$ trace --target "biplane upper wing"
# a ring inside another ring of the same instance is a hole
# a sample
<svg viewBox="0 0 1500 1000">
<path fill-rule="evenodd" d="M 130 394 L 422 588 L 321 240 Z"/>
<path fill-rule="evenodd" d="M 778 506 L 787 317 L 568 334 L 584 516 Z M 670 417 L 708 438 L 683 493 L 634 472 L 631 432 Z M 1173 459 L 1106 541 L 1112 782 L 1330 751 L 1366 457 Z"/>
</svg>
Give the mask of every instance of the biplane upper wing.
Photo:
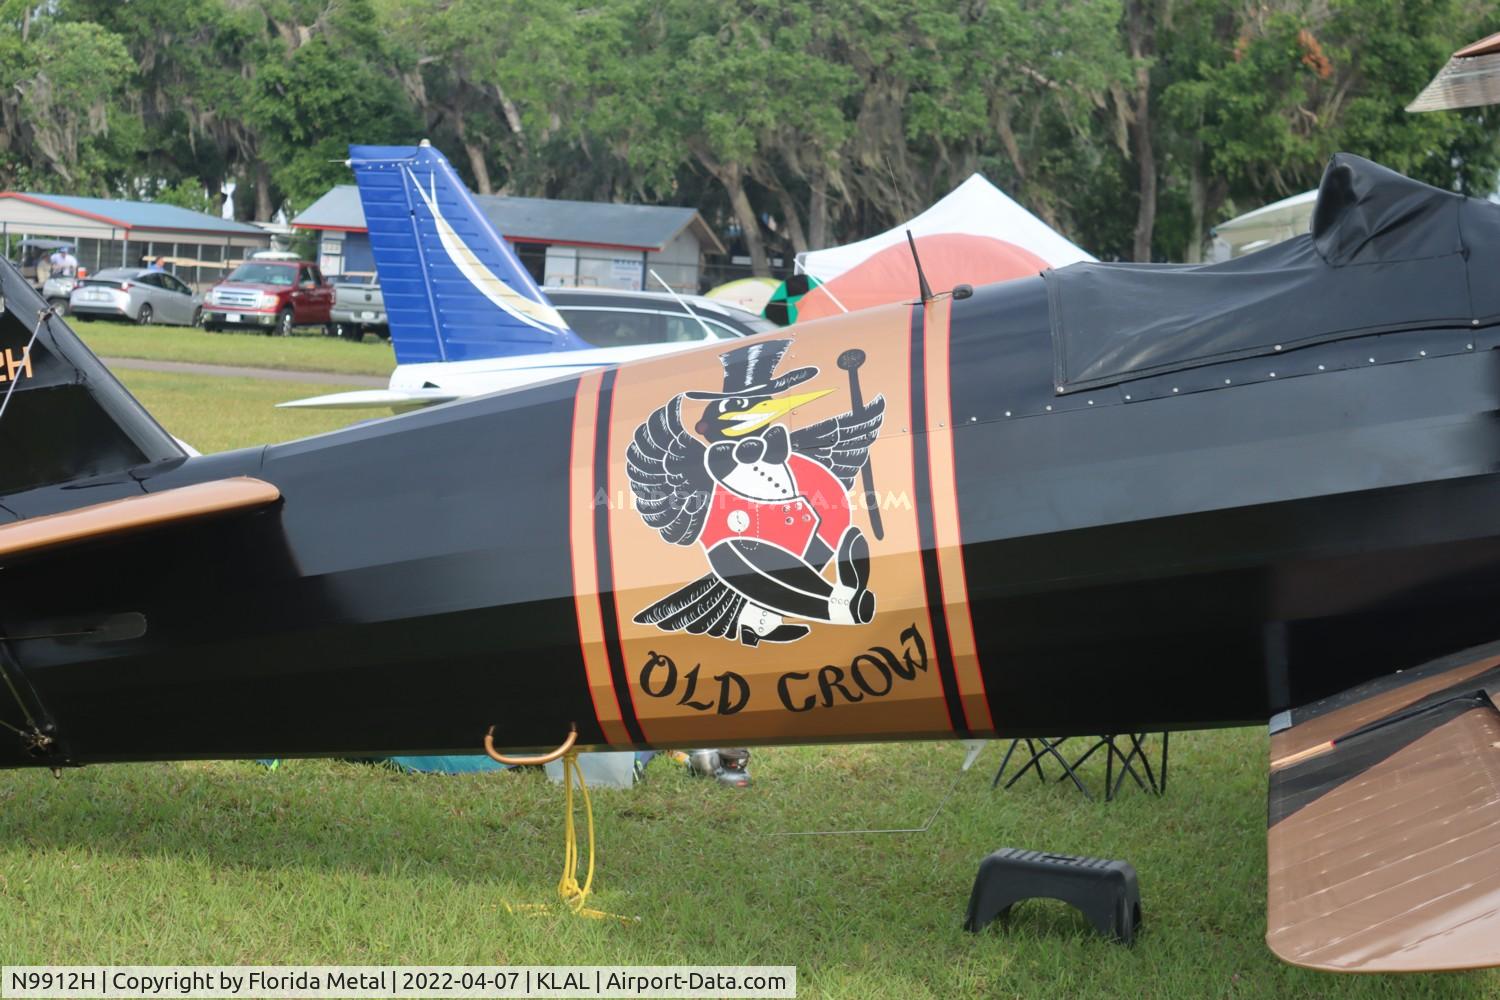
<svg viewBox="0 0 1500 1000">
<path fill-rule="evenodd" d="M 1500 710 L 1500 643 L 1391 675 L 1281 715 L 1272 725 L 1268 847 L 1268 945 L 1281 958 L 1299 966 L 1346 972 L 1440 971 L 1500 965 Z"/>
</svg>

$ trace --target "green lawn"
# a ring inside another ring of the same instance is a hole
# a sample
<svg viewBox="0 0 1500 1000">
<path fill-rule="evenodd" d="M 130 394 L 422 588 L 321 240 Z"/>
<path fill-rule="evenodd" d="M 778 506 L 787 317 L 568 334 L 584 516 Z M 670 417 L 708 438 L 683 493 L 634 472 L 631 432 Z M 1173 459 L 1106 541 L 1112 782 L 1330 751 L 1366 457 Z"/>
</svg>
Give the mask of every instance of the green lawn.
<svg viewBox="0 0 1500 1000">
<path fill-rule="evenodd" d="M 755 750 L 749 791 L 724 789 L 658 759 L 636 790 L 595 792 L 599 850 L 595 905 L 640 923 L 583 920 L 552 906 L 561 853 L 560 791 L 536 772 L 459 777 L 409 776 L 355 763 L 293 761 L 270 773 L 249 762 L 99 767 L 63 775 L 15 771 L 0 778 L 0 951 L 9 963 L 488 964 L 795 964 L 803 997 L 1497 997 L 1500 980 L 1494 973 L 1412 977 L 1341 977 L 1298 970 L 1275 961 L 1263 945 L 1265 740 L 1259 729 L 1189 735 L 1174 741 L 1172 789 L 1161 801 L 1133 792 L 1110 804 L 1084 802 L 1070 787 L 1026 782 L 1007 792 L 988 789 L 999 750 L 990 748 L 927 833 L 783 838 L 778 833 L 812 829 L 920 826 L 949 787 L 963 753 L 952 743 Z M 1033 901 L 1018 908 L 1010 927 L 970 936 L 959 927 L 975 866 L 988 851 L 1009 844 L 1130 859 L 1143 885 L 1144 930 L 1133 950 L 1098 939 L 1063 905 Z M 506 904 L 548 904 L 547 912 L 512 914 Z"/>
<path fill-rule="evenodd" d="M 409 964 L 793 964 L 799 968 L 800 996 L 854 998 L 1048 997 L 1500 997 L 1497 973 L 1394 977 L 1343 977 L 1297 970 L 1276 961 L 1264 947 L 1266 737 L 1259 728 L 1180 735 L 1173 740 L 1170 790 L 1159 800 L 1130 789 L 1115 803 L 1087 802 L 1068 786 L 1025 781 L 1007 792 L 988 788 L 1000 751 L 991 746 L 926 833 L 783 838 L 789 831 L 920 826 L 949 789 L 963 755 L 956 743 L 755 749 L 750 790 L 727 790 L 658 759 L 636 790 L 595 792 L 600 857 L 593 904 L 639 923 L 581 920 L 553 905 L 562 849 L 561 793 L 533 771 L 462 777 L 414 776 L 343 762 L 293 761 L 273 773 L 247 762 L 111 766 L 67 772 L 59 783 L 44 772 L 0 772 L 0 963 Z M 1131 950 L 1098 939 L 1062 904 L 1032 901 L 1019 907 L 1010 927 L 969 936 L 960 927 L 975 868 L 984 854 L 1006 845 L 1129 859 L 1140 873 L 1144 911 L 1143 935 Z M 207 451 L 316 432 L 368 414 L 275 412 L 268 403 L 322 387 L 125 371 L 125 381 L 173 432 Z M 508 912 L 506 904 L 546 904 L 542 914 Z"/>
<path fill-rule="evenodd" d="M 388 343 L 369 335 L 359 344 L 328 337 L 308 329 L 289 337 L 270 337 L 257 333 L 210 333 L 198 328 L 151 325 L 143 326 L 111 322 L 87 321 L 72 316 L 67 322 L 97 355 L 134 358 L 385 376 L 396 366 L 393 352 Z"/>
<path fill-rule="evenodd" d="M 275 408 L 275 403 L 327 393 L 346 391 L 350 387 L 248 378 L 225 378 L 122 369 L 114 373 L 168 431 L 205 453 L 283 441 L 330 431 L 361 420 L 392 415 L 388 408 L 364 410 L 284 410 Z"/>
</svg>

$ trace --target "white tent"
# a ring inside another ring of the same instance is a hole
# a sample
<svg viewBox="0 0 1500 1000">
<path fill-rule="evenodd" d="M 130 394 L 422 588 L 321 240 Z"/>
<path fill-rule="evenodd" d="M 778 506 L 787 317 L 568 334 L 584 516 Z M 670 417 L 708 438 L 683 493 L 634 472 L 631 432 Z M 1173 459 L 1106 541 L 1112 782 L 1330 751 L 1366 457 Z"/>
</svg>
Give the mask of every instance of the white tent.
<svg viewBox="0 0 1500 1000">
<path fill-rule="evenodd" d="M 1217 261 L 1240 256 L 1308 232 L 1318 193 L 1315 189 L 1267 205 L 1213 227 L 1213 259 Z"/>
<path fill-rule="evenodd" d="M 889 246 L 905 241 L 908 229 L 916 237 L 949 233 L 961 233 L 992 237 L 1011 243 L 1036 255 L 1054 267 L 1096 259 L 1067 240 L 980 175 L 976 173 L 935 204 L 911 220 L 888 231 L 856 243 L 799 254 L 797 260 L 798 269 L 823 281 L 831 280 Z"/>
</svg>

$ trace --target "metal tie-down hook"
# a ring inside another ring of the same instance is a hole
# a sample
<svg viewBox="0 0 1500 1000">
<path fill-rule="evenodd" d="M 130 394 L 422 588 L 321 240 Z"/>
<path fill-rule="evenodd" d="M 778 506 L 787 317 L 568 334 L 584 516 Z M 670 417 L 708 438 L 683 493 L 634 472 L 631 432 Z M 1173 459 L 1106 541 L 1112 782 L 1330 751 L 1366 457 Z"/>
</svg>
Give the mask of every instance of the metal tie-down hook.
<svg viewBox="0 0 1500 1000">
<path fill-rule="evenodd" d="M 576 724 L 572 724 L 568 735 L 561 745 L 552 751 L 540 755 L 530 756 L 510 756 L 504 755 L 495 750 L 493 743 L 495 727 L 491 726 L 485 735 L 483 743 L 486 754 L 492 759 L 500 763 L 511 766 L 539 766 L 558 760 L 570 751 L 576 742 L 578 734 Z"/>
</svg>

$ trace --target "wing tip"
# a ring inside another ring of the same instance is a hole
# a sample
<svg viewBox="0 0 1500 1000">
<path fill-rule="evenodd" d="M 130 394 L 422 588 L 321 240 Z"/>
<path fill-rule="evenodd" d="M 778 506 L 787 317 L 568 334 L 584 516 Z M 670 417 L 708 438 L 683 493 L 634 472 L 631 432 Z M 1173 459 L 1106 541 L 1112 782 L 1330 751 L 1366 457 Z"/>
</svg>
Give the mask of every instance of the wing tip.
<svg viewBox="0 0 1500 1000">
<path fill-rule="evenodd" d="M 1430 958 L 1421 957 L 1429 950 L 1419 946 L 1373 956 L 1360 955 L 1344 956 L 1337 959 L 1317 959 L 1311 953 L 1278 939 L 1276 932 L 1268 930 L 1265 937 L 1267 947 L 1277 959 L 1289 965 L 1313 971 L 1351 975 L 1376 975 L 1478 971 L 1500 967 L 1500 948 L 1460 957 L 1451 955 L 1434 955 Z"/>
</svg>

